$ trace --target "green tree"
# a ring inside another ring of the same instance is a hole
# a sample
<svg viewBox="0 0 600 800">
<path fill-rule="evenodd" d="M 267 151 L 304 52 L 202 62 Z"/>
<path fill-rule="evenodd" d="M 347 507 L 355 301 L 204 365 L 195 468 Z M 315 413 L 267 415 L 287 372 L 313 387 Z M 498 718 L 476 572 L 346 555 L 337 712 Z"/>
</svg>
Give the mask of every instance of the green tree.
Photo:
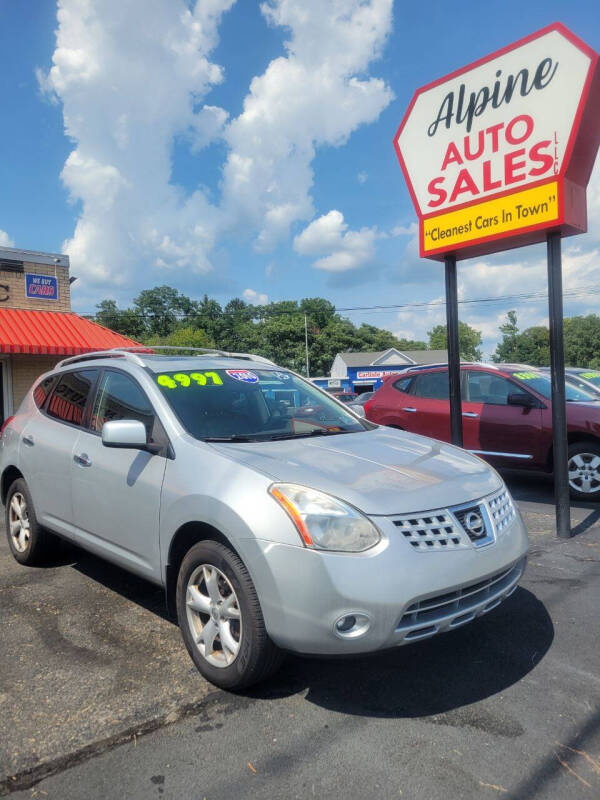
<svg viewBox="0 0 600 800">
<path fill-rule="evenodd" d="M 482 342 L 482 334 L 464 322 L 459 321 L 459 346 L 461 358 L 470 361 L 480 361 L 482 358 L 481 346 Z M 428 332 L 430 349 L 447 349 L 447 329 L 446 325 L 438 325 Z"/>
<path fill-rule="evenodd" d="M 215 347 L 214 343 L 203 329 L 188 325 L 177 328 L 167 336 L 163 337 L 155 335 L 146 339 L 144 343 L 150 345 L 156 345 L 176 347 L 205 348 L 210 348 Z"/>
<path fill-rule="evenodd" d="M 564 319 L 565 358 L 567 365 L 585 367 L 600 368 L 600 316 L 593 314 L 585 316 L 576 316 Z"/>
<path fill-rule="evenodd" d="M 146 335 L 147 329 L 143 318 L 135 311 L 131 309 L 120 310 L 114 300 L 110 299 L 106 299 L 97 304 L 98 311 L 95 316 L 95 321 L 116 332 L 133 339 L 139 341 Z"/>
<path fill-rule="evenodd" d="M 151 289 L 143 290 L 133 301 L 134 309 L 144 320 L 149 335 L 167 336 L 174 331 L 180 319 L 192 316 L 197 312 L 198 304 L 175 289 L 164 285 Z"/>
<path fill-rule="evenodd" d="M 507 312 L 507 320 L 499 328 L 502 335 L 502 339 L 497 346 L 495 352 L 492 356 L 492 360 L 497 363 L 505 362 L 514 362 L 519 360 L 517 357 L 517 348 L 519 336 L 519 330 L 517 322 L 517 315 L 515 310 L 511 310 Z"/>
</svg>

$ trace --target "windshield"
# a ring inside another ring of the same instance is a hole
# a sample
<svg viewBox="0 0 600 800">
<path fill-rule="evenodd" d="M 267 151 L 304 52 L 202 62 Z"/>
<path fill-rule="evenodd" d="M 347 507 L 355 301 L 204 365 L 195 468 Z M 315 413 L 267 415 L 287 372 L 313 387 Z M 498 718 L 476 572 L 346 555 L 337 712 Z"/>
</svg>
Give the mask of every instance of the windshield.
<svg viewBox="0 0 600 800">
<path fill-rule="evenodd" d="M 159 388 L 187 431 L 195 438 L 208 441 L 243 441 L 266 440 L 337 434 L 363 431 L 368 427 L 311 384 L 285 370 L 259 369 L 218 369 L 206 371 L 197 370 L 156 373 L 154 378 Z"/>
<path fill-rule="evenodd" d="M 551 380 L 549 376 L 535 371 L 514 372 L 511 376 L 548 399 L 551 399 L 552 391 Z M 585 402 L 596 401 L 596 398 L 591 394 L 567 382 L 565 385 L 566 401 L 581 401 Z"/>
</svg>

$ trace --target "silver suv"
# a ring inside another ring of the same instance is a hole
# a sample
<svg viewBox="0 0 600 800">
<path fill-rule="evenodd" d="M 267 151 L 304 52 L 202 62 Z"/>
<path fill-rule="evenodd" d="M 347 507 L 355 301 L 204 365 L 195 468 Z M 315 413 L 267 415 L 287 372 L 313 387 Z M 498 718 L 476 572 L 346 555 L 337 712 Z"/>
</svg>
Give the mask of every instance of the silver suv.
<svg viewBox="0 0 600 800">
<path fill-rule="evenodd" d="M 266 677 L 278 667 L 281 651 L 331 655 L 363 653 L 425 639 L 466 623 L 494 608 L 515 589 L 524 569 L 528 544 L 523 521 L 499 475 L 479 458 L 438 441 L 374 425 L 299 376 L 258 357 L 210 353 L 190 357 L 111 351 L 66 359 L 38 381 L 4 429 L 0 441 L 1 498 L 5 505 L 8 541 L 16 561 L 28 565 L 42 562 L 62 537 L 164 587 L 169 607 L 177 616 L 186 647 L 200 672 L 217 686 L 236 690 Z"/>
</svg>

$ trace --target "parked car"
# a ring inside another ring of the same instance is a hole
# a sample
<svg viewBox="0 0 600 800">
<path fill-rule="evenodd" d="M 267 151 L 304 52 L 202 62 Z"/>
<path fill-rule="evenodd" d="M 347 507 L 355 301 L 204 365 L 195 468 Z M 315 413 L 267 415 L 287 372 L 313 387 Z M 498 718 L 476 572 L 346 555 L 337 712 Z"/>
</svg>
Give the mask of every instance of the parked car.
<svg viewBox="0 0 600 800">
<path fill-rule="evenodd" d="M 500 467 L 515 467 L 551 471 L 553 467 L 552 440 L 551 378 L 535 368 L 519 365 L 462 364 L 461 369 L 461 385 L 464 447 Z M 374 422 L 399 428 L 450 442 L 448 371 L 446 367 L 405 371 L 400 378 L 393 376 L 387 379 L 374 397 L 365 406 L 366 417 Z M 569 483 L 572 497 L 585 500 L 600 499 L 600 402 L 586 392 L 568 383 L 566 387 L 569 453 Z"/>
<path fill-rule="evenodd" d="M 373 391 L 368 391 L 357 395 L 354 400 L 350 401 L 349 404 L 351 406 L 364 406 L 367 401 L 370 400 L 374 393 Z"/>
<path fill-rule="evenodd" d="M 570 384 L 590 394 L 595 397 L 600 397 L 600 372 L 592 370 L 579 368 L 567 367 L 565 370 L 565 379 L 566 383 Z M 546 374 L 550 374 L 550 368 L 545 367 L 539 370 Z"/>
<path fill-rule="evenodd" d="M 337 388 L 335 389 L 326 389 L 327 393 L 334 397 L 341 402 L 349 404 L 355 402 L 358 396 L 356 393 Z"/>
<path fill-rule="evenodd" d="M 169 608 L 176 614 L 188 652 L 202 675 L 220 687 L 239 690 L 275 671 L 284 650 L 329 656 L 364 653 L 425 639 L 466 623 L 493 609 L 515 589 L 526 565 L 527 533 L 504 482 L 490 466 L 462 450 L 425 438 L 372 425 L 302 378 L 259 357 L 206 354 L 189 358 L 114 351 L 68 358 L 38 381 L 4 428 L 0 440 L 0 485 L 9 545 L 14 558 L 23 565 L 44 563 L 62 537 L 164 587 Z"/>
</svg>

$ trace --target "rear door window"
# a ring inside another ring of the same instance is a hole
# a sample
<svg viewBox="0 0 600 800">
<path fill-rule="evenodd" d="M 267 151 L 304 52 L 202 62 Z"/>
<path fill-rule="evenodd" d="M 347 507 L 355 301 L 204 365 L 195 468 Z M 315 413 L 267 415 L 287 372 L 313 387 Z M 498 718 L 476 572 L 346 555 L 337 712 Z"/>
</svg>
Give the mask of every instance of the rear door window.
<svg viewBox="0 0 600 800">
<path fill-rule="evenodd" d="M 33 397 L 38 409 L 42 407 L 51 390 L 57 379 L 57 375 L 52 375 L 39 382 L 33 391 Z"/>
<path fill-rule="evenodd" d="M 413 379 L 412 377 L 408 377 L 396 381 L 392 384 L 394 388 L 401 392 L 408 393 L 410 389 L 410 385 Z"/>
<path fill-rule="evenodd" d="M 48 403 L 47 410 L 48 415 L 60 421 L 80 426 L 82 425 L 85 409 L 91 392 L 96 382 L 98 371 L 94 370 L 80 370 L 61 375 Z"/>
<path fill-rule="evenodd" d="M 425 373 L 417 376 L 414 380 L 414 385 L 411 393 L 422 398 L 447 400 L 449 397 L 449 383 L 447 370 L 439 372 Z"/>
</svg>

